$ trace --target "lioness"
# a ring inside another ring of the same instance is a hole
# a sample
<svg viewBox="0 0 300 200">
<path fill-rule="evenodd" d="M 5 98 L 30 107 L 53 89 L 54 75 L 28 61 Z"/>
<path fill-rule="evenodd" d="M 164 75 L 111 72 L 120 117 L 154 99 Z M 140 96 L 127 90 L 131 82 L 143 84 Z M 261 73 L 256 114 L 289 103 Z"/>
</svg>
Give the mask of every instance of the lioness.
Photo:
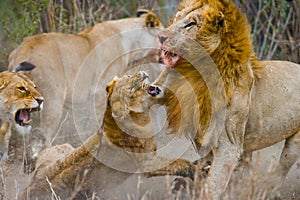
<svg viewBox="0 0 300 200">
<path fill-rule="evenodd" d="M 89 103 L 95 94 L 90 88 L 97 82 L 100 89 L 97 89 L 97 109 L 100 113 L 99 116 L 103 116 L 105 97 L 105 84 L 112 79 L 114 75 L 123 75 L 126 70 L 133 64 L 149 61 L 153 62 L 158 59 L 156 51 L 149 50 L 150 47 L 158 47 L 157 34 L 157 29 L 163 27 L 157 16 L 151 12 L 144 10 L 138 13 L 140 16 L 136 18 L 130 18 L 103 22 L 96 25 L 77 34 L 47 33 L 25 38 L 23 42 L 9 55 L 9 70 L 12 71 L 20 62 L 27 61 L 32 63 L 36 66 L 36 70 L 26 73 L 39 87 L 45 98 L 48 99 L 41 114 L 40 126 L 50 143 L 56 138 L 60 142 L 71 142 L 72 139 L 75 144 L 74 138 L 76 131 L 72 117 L 72 106 L 79 108 L 84 107 L 88 101 Z M 80 94 L 81 99 L 75 98 L 71 99 L 76 80 L 85 87 Z M 101 74 L 103 78 L 98 82 Z"/>
<path fill-rule="evenodd" d="M 133 174 L 127 172 L 138 172 L 142 173 L 157 169 L 156 163 L 160 164 L 164 170 L 176 175 L 182 175 L 187 172 L 186 169 L 194 169 L 194 164 L 185 160 L 163 159 L 163 164 L 160 157 L 156 155 L 156 147 L 153 132 L 156 128 L 155 118 L 157 114 L 152 112 L 150 109 L 153 104 L 157 103 L 157 100 L 147 93 L 149 85 L 148 75 L 144 72 L 139 72 L 132 76 L 126 75 L 120 78 L 115 77 L 107 86 L 107 106 L 101 127 L 97 132 L 93 135 L 80 147 L 74 150 L 70 145 L 65 144 L 49 148 L 42 152 L 37 160 L 36 169 L 34 173 L 30 184 L 26 190 L 21 194 L 20 199 L 27 199 L 37 198 L 49 199 L 52 193 L 63 199 L 70 197 L 77 199 L 88 198 L 93 192 L 97 192 L 97 196 L 102 197 L 105 195 L 112 197 L 113 196 L 120 198 L 124 195 L 121 191 L 115 191 L 112 195 L 111 190 Z M 176 168 L 169 168 L 168 164 L 172 162 L 178 163 Z"/>
<path fill-rule="evenodd" d="M 11 135 L 11 126 L 14 125 L 21 134 L 26 134 L 31 127 L 32 120 L 30 114 L 33 112 L 40 111 L 43 106 L 43 102 L 44 98 L 42 96 L 36 88 L 35 84 L 28 78 L 24 75 L 19 73 L 15 73 L 18 71 L 31 70 L 35 67 L 29 63 L 23 62 L 17 68 L 16 72 L 12 72 L 6 71 L 0 73 L 0 118 L 2 123 L 0 131 L 0 162 L 4 161 L 8 155 L 8 151 L 9 139 Z"/>
<path fill-rule="evenodd" d="M 300 150 L 299 140 L 300 136 L 299 93 L 300 65 L 284 61 L 258 61 L 253 52 L 250 36 L 250 27 L 246 18 L 231 0 L 186 0 L 181 4 L 180 8 L 171 21 L 171 25 L 159 33 L 162 52 L 161 59 L 167 67 L 155 81 L 156 86 L 166 84 L 175 92 L 165 94 L 163 98 L 168 108 L 168 119 L 174 134 L 180 126 L 182 131 L 180 133 L 192 138 L 201 156 L 205 156 L 208 152 L 213 151 L 214 157 L 207 181 L 208 194 L 210 199 L 219 199 L 224 191 L 232 173 L 243 153 L 250 152 L 267 147 L 281 141 L 286 140 L 280 161 L 280 170 L 284 177 L 299 156 Z M 150 88 L 149 94 L 155 95 L 160 93 Z M 196 95 L 196 103 L 191 103 L 192 95 Z M 182 104 L 174 102 L 174 93 L 178 99 Z M 199 115 L 198 121 L 193 124 L 196 115 Z M 215 65 L 211 64 L 210 57 Z M 190 85 L 184 84 L 186 80 Z M 182 119 L 185 123 L 180 124 Z"/>
</svg>

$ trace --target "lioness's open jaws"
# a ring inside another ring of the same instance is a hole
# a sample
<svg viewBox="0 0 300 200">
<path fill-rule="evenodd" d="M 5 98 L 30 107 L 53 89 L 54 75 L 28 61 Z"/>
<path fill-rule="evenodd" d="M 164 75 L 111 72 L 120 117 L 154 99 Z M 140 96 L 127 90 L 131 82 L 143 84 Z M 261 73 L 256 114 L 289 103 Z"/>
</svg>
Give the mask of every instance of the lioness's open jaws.
<svg viewBox="0 0 300 200">
<path fill-rule="evenodd" d="M 18 125 L 22 126 L 26 126 L 31 125 L 32 119 L 30 118 L 30 114 L 33 112 L 37 112 L 41 110 L 41 108 L 39 105 L 38 107 L 32 108 L 28 108 L 20 109 L 16 112 L 15 117 L 15 121 Z"/>
</svg>

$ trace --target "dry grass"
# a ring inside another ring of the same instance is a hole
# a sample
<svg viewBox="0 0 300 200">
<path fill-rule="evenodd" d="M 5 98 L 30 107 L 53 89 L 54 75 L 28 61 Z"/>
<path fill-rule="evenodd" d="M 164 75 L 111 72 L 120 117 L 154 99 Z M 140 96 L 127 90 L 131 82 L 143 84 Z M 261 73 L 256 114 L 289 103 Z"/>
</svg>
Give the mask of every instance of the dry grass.
<svg viewBox="0 0 300 200">
<path fill-rule="evenodd" d="M 297 195 L 293 197 L 293 194 L 288 194 L 282 195 L 278 189 L 272 189 L 278 184 L 277 180 L 277 176 L 273 174 L 277 163 L 275 162 L 277 158 L 273 158 L 271 162 L 266 159 L 266 156 L 271 156 L 267 153 L 263 153 L 255 156 L 252 162 L 244 167 L 240 167 L 234 173 L 227 189 L 222 199 L 224 200 L 239 199 L 247 200 L 268 199 L 272 200 L 289 199 L 297 199 Z M 150 182 L 146 178 L 139 175 L 136 180 L 129 182 L 130 187 L 134 189 L 129 192 L 124 188 L 124 199 L 133 200 L 164 199 L 182 199 L 186 200 L 207 199 L 204 189 L 205 180 L 197 178 L 194 182 L 186 181 L 185 189 L 181 188 L 176 194 L 172 193 L 174 177 L 169 177 L 163 178 Z M 24 189 L 29 182 L 30 176 L 23 174 L 22 157 L 24 156 L 19 152 L 22 152 L 24 147 L 20 144 L 17 149 L 13 149 L 10 154 L 10 160 L 2 166 L 0 168 L 0 199 L 17 199 L 17 197 Z M 99 191 L 95 192 L 88 195 L 84 193 L 82 195 L 89 199 L 95 200 L 100 199 L 99 195 Z M 52 188 L 52 199 L 54 200 L 61 199 L 55 192 L 50 182 L 48 180 L 49 188 Z M 158 195 L 154 192 L 153 187 L 159 187 L 163 195 Z M 98 178 L 109 180 L 114 177 L 107 177 L 103 176 Z M 78 183 L 75 190 L 79 189 L 83 182 Z M 197 173 L 200 174 L 196 170 L 196 177 L 198 177 Z"/>
<path fill-rule="evenodd" d="M 274 165 L 269 166 L 268 170 L 258 170 L 256 166 L 261 165 L 258 159 L 247 166 L 242 168 L 238 168 L 233 174 L 230 182 L 225 193 L 223 194 L 222 199 L 225 200 L 239 199 L 248 200 L 256 200 L 275 199 L 279 200 L 281 195 L 278 189 L 274 189 L 274 185 L 275 186 L 279 184 L 274 183 L 274 177 L 277 177 L 274 173 Z M 186 184 L 184 188 L 182 187 L 175 194 L 168 193 L 165 199 L 174 199 L 178 200 L 182 199 L 186 200 L 207 199 L 207 194 L 205 190 L 205 180 L 197 178 L 194 182 L 186 179 Z M 168 191 L 172 191 L 172 185 L 175 182 L 171 182 L 168 179 Z"/>
</svg>

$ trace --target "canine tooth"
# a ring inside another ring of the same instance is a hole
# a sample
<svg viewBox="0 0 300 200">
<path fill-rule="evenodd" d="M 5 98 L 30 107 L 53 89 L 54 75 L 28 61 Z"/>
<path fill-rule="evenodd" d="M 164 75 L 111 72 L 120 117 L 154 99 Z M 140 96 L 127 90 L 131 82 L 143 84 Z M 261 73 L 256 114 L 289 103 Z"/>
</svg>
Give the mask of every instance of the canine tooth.
<svg viewBox="0 0 300 200">
<path fill-rule="evenodd" d="M 24 124 L 28 124 L 32 122 L 32 119 L 28 119 L 30 120 L 23 120 L 23 122 Z"/>
</svg>

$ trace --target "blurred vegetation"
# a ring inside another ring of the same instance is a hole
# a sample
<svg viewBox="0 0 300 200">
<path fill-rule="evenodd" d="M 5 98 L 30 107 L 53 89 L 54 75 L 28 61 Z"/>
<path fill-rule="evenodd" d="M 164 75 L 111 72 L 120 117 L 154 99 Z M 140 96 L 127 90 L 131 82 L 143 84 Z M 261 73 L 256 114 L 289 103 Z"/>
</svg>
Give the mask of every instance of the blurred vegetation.
<svg viewBox="0 0 300 200">
<path fill-rule="evenodd" d="M 0 62 L 1 66 L 7 66 L 7 57 L 12 49 L 22 42 L 24 37 L 40 33 L 49 32 L 75 33 L 102 21 L 134 16 L 137 8 L 143 7 L 152 10 L 159 15 L 165 25 L 168 25 L 168 19 L 175 13 L 180 0 L 78 0 L 0 0 Z M 234 0 L 238 5 L 246 14 L 252 26 L 252 36 L 256 53 L 262 59 L 280 59 L 289 60 L 300 63 L 300 0 L 289 1 L 277 0 L 255 0 L 251 1 L 239 0 Z"/>
<path fill-rule="evenodd" d="M 289 60 L 300 64 L 300 0 L 256 0 L 252 1 L 236 0 L 235 1 L 242 9 L 246 14 L 252 26 L 252 37 L 254 45 L 254 49 L 260 59 L 267 59 L 265 60 L 274 59 Z"/>
</svg>

